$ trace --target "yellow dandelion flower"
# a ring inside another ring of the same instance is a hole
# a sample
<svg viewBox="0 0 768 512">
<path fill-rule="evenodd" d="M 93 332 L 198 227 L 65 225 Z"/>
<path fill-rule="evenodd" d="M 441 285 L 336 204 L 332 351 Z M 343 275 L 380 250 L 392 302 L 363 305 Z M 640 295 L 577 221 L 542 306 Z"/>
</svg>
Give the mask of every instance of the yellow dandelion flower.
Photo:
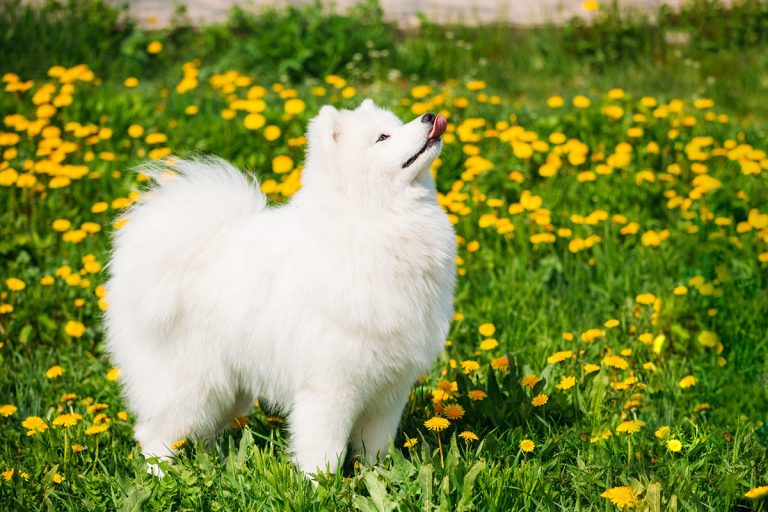
<svg viewBox="0 0 768 512">
<path fill-rule="evenodd" d="M 580 339 L 585 343 L 590 343 L 605 336 L 606 332 L 604 331 L 606 330 L 593 328 L 586 331 L 580 334 Z"/>
<path fill-rule="evenodd" d="M 61 366 L 57 365 L 54 365 L 47 370 L 45 374 L 48 379 L 53 379 L 62 376 L 64 372 L 64 370 Z"/>
<path fill-rule="evenodd" d="M 638 304 L 649 305 L 653 304 L 656 299 L 656 296 L 650 293 L 644 293 L 636 296 L 635 300 Z"/>
<path fill-rule="evenodd" d="M 0 416 L 7 417 L 11 416 L 12 415 L 17 411 L 17 407 L 11 404 L 5 404 L 1 406 L 0 407 Z"/>
<path fill-rule="evenodd" d="M 444 430 L 450 426 L 450 422 L 448 419 L 437 416 L 435 416 L 424 422 L 424 425 L 427 429 L 438 432 Z"/>
<path fill-rule="evenodd" d="M 138 138 L 142 136 L 144 132 L 144 128 L 140 125 L 136 124 L 133 124 L 128 127 L 128 135 L 133 138 Z"/>
<path fill-rule="evenodd" d="M 428 85 L 419 85 L 411 88 L 411 95 L 417 99 L 421 99 L 427 96 L 432 93 L 432 87 Z"/>
<path fill-rule="evenodd" d="M 448 393 L 453 392 L 458 390 L 458 383 L 455 381 L 440 380 L 438 383 L 437 387 L 442 390 L 448 392 Z"/>
<path fill-rule="evenodd" d="M 250 130 L 257 130 L 263 127 L 266 123 L 266 118 L 262 114 L 253 112 L 246 116 L 243 123 L 246 128 Z"/>
<path fill-rule="evenodd" d="M 67 428 L 74 426 L 82 419 L 82 415 L 75 413 L 68 413 L 57 416 L 51 423 L 55 426 L 59 426 Z"/>
<path fill-rule="evenodd" d="M 479 440 L 479 437 L 474 433 L 470 431 L 464 431 L 459 434 L 459 437 L 465 440 L 465 442 L 469 443 L 470 442 Z"/>
<path fill-rule="evenodd" d="M 481 90 L 486 88 L 486 82 L 479 80 L 473 80 L 468 82 L 467 83 L 466 85 L 469 90 L 474 91 Z"/>
<path fill-rule="evenodd" d="M 15 472 L 16 471 L 12 468 L 6 470 L 1 473 L 4 480 L 9 481 L 11 480 Z"/>
<path fill-rule="evenodd" d="M 562 96 L 558 96 L 554 95 L 556 96 L 552 96 L 547 99 L 547 105 L 551 108 L 559 108 L 563 106 L 564 102 Z"/>
<path fill-rule="evenodd" d="M 147 52 L 151 54 L 158 54 L 163 50 L 163 46 L 162 42 L 158 41 L 155 40 L 150 42 L 147 47 Z"/>
<path fill-rule="evenodd" d="M 437 388 L 432 393 L 432 400 L 434 404 L 438 404 L 442 402 L 451 398 L 451 394 L 443 389 Z"/>
<path fill-rule="evenodd" d="M 89 427 L 85 430 L 85 434 L 88 435 L 97 435 L 104 432 L 108 429 L 108 425 L 107 423 L 103 423 L 98 425 L 93 425 Z"/>
<path fill-rule="evenodd" d="M 608 489 L 601 494 L 600 496 L 610 500 L 615 505 L 622 509 L 633 507 L 637 502 L 637 496 L 631 488 L 626 486 L 621 486 Z"/>
<path fill-rule="evenodd" d="M 574 387 L 576 381 L 575 376 L 562 376 L 560 383 L 555 386 L 558 389 L 563 390 L 567 390 Z"/>
<path fill-rule="evenodd" d="M 499 346 L 499 344 L 497 340 L 492 338 L 487 338 L 480 343 L 480 348 L 485 351 L 489 351 Z"/>
<path fill-rule="evenodd" d="M 744 494 L 745 497 L 752 499 L 756 499 L 768 496 L 768 485 L 766 486 L 761 486 L 751 489 Z"/>
<path fill-rule="evenodd" d="M 108 408 L 108 404 L 101 403 L 97 403 L 95 404 L 89 405 L 85 411 L 89 414 L 107 409 Z"/>
<path fill-rule="evenodd" d="M 73 444 L 72 447 L 71 446 L 73 452 L 78 453 L 83 451 L 87 448 L 85 446 L 78 444 Z"/>
<path fill-rule="evenodd" d="M 610 355 L 605 357 L 602 361 L 603 364 L 607 366 L 616 368 L 622 370 L 628 368 L 628 363 L 623 357 L 612 355 Z"/>
<path fill-rule="evenodd" d="M 26 286 L 25 282 L 20 279 L 16 278 L 6 278 L 6 284 L 7 288 L 11 291 L 20 291 L 24 290 Z"/>
<path fill-rule="evenodd" d="M 690 375 L 688 375 L 684 377 L 678 383 L 680 388 L 685 389 L 692 387 L 697 384 L 697 380 L 694 376 Z"/>
<path fill-rule="evenodd" d="M 612 430 L 608 429 L 590 438 L 590 443 L 592 444 L 605 440 L 613 436 Z"/>
<path fill-rule="evenodd" d="M 272 159 L 272 167 L 273 171 L 277 174 L 281 174 L 286 173 L 290 171 L 294 168 L 294 162 L 291 158 L 286 155 L 279 155 Z"/>
<path fill-rule="evenodd" d="M 654 434 L 658 439 L 665 439 L 669 437 L 670 431 L 670 427 L 665 425 L 657 429 Z"/>
<path fill-rule="evenodd" d="M 548 395 L 544 394 L 539 394 L 533 398 L 531 404 L 536 407 L 540 407 L 544 405 L 548 402 Z"/>
<path fill-rule="evenodd" d="M 600 366 L 595 364 L 590 363 L 583 365 L 584 372 L 585 374 L 589 374 L 600 370 Z"/>
<path fill-rule="evenodd" d="M 680 452 L 682 448 L 682 444 L 679 440 L 675 439 L 671 439 L 666 442 L 666 446 L 669 451 L 675 453 L 676 453 Z"/>
<path fill-rule="evenodd" d="M 448 419 L 452 420 L 456 420 L 461 418 L 464 416 L 465 412 L 464 408 L 458 404 L 451 404 L 444 407 L 443 413 Z"/>
<path fill-rule="evenodd" d="M 115 381 L 119 380 L 120 376 L 120 369 L 118 368 L 112 368 L 107 372 L 106 377 L 106 379 L 110 381 Z"/>
<path fill-rule="evenodd" d="M 85 332 L 86 328 L 81 322 L 75 321 L 68 321 L 65 326 L 65 331 L 69 336 L 77 338 L 81 337 Z"/>
<path fill-rule="evenodd" d="M 487 337 L 493 336 L 496 330 L 495 326 L 491 323 L 487 323 L 480 325 L 478 329 L 479 332 L 482 336 Z"/>
<path fill-rule="evenodd" d="M 495 369 L 505 371 L 509 369 L 509 359 L 505 356 L 501 356 L 503 357 L 496 358 L 491 361 L 491 367 Z"/>
<path fill-rule="evenodd" d="M 167 137 L 164 133 L 154 132 L 148 134 L 145 138 L 145 142 L 148 144 L 156 144 L 163 143 L 167 142 Z"/>
<path fill-rule="evenodd" d="M 563 361 L 572 357 L 574 353 L 571 351 L 559 351 L 554 354 L 547 359 L 547 364 L 554 364 Z"/>
<path fill-rule="evenodd" d="M 52 224 L 52 230 L 59 232 L 65 232 L 69 230 L 71 226 L 71 222 L 66 219 L 55 219 Z"/>
<path fill-rule="evenodd" d="M 532 388 L 541 380 L 538 376 L 534 374 L 529 374 L 531 375 L 527 375 L 522 378 L 521 383 L 524 387 Z"/>
<path fill-rule="evenodd" d="M 406 448 L 411 448 L 415 446 L 418 442 L 418 439 L 416 438 L 408 438 L 403 445 Z"/>
<path fill-rule="evenodd" d="M 717 346 L 720 342 L 720 338 L 716 333 L 709 331 L 702 331 L 698 337 L 698 342 L 703 346 L 709 348 L 713 348 Z"/>
<path fill-rule="evenodd" d="M 274 125 L 269 125 L 264 129 L 263 134 L 265 138 L 269 141 L 274 141 L 280 137 L 281 131 L 279 127 Z"/>
<path fill-rule="evenodd" d="M 37 433 L 41 433 L 45 432 L 48 428 L 48 426 L 42 418 L 36 416 L 32 416 L 27 418 L 22 422 L 22 426 L 27 430 L 27 435 L 30 436 L 34 435 Z"/>
<path fill-rule="evenodd" d="M 623 422 L 617 426 L 616 431 L 618 433 L 622 433 L 631 434 L 639 432 L 646 423 L 641 420 L 629 420 Z"/>
<path fill-rule="evenodd" d="M 476 389 L 474 390 L 470 390 L 467 395 L 471 399 L 469 400 L 479 401 L 484 399 L 488 396 L 487 395 L 483 390 Z"/>
<path fill-rule="evenodd" d="M 604 326 L 607 328 L 613 328 L 617 327 L 620 323 L 619 320 L 615 319 L 610 319 L 604 323 Z"/>
<path fill-rule="evenodd" d="M 480 368 L 480 364 L 477 362 L 473 360 L 467 360 L 461 362 L 461 367 L 464 373 L 470 373 L 476 371 Z"/>
<path fill-rule="evenodd" d="M 519 448 L 524 452 L 528 453 L 533 452 L 535 448 L 535 444 L 532 440 L 528 439 L 523 439 L 519 444 Z"/>
<path fill-rule="evenodd" d="M 64 478 L 61 474 L 57 473 L 55 473 L 52 479 L 54 483 L 59 484 L 64 480 Z"/>
<path fill-rule="evenodd" d="M 575 107 L 584 109 L 590 107 L 591 103 L 590 99 L 582 95 L 577 95 L 579 96 L 574 97 L 572 102 Z"/>
<path fill-rule="evenodd" d="M 303 100 L 297 98 L 293 98 L 286 101 L 284 107 L 284 111 L 288 114 L 295 115 L 304 112 L 306 106 Z"/>
</svg>

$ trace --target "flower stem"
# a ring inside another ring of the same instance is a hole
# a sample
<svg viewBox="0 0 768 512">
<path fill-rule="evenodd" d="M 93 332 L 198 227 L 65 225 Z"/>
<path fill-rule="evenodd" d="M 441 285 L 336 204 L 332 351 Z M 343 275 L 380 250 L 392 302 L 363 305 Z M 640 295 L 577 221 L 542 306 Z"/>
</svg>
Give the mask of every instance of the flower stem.
<svg viewBox="0 0 768 512">
<path fill-rule="evenodd" d="M 63 428 L 64 440 L 64 459 L 65 463 L 68 460 L 69 452 L 68 437 L 67 432 L 67 428 Z"/>
<path fill-rule="evenodd" d="M 438 430 L 437 434 L 439 447 L 440 458 L 441 462 L 441 467 L 444 467 L 444 462 L 442 445 L 441 440 L 440 433 Z"/>
</svg>

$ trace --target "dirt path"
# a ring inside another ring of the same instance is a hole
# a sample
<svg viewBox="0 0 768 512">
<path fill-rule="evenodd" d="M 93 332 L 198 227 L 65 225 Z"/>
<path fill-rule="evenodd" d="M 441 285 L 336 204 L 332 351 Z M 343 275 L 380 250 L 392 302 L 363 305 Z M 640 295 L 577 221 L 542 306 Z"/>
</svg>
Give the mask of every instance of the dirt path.
<svg viewBox="0 0 768 512">
<path fill-rule="evenodd" d="M 550 22 L 561 23 L 575 16 L 589 17 L 594 14 L 581 9 L 582 0 L 380 0 L 387 18 L 395 21 L 404 26 L 413 26 L 418 22 L 417 13 L 425 13 L 429 19 L 444 23 L 452 22 L 477 23 L 499 20 L 506 20 L 516 25 L 529 26 Z M 271 5 L 286 5 L 307 3 L 307 0 L 184 0 L 189 17 L 196 23 L 210 23 L 224 20 L 233 4 L 256 10 Z M 163 25 L 173 16 L 174 2 L 158 0 L 128 0 L 132 13 L 148 25 Z M 662 4 L 677 6 L 684 0 L 617 0 L 622 7 L 647 11 L 654 11 Z M 336 7 L 342 11 L 360 0 L 335 0 Z M 614 0 L 603 0 L 603 4 Z M 157 20 L 148 22 L 153 16 Z"/>
</svg>

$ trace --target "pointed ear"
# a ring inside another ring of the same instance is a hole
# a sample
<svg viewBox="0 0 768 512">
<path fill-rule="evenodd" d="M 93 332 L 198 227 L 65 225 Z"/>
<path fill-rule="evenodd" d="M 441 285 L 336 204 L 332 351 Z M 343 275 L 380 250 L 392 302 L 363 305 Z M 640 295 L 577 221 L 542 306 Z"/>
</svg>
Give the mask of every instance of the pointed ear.
<svg viewBox="0 0 768 512">
<path fill-rule="evenodd" d="M 374 109 L 376 106 L 374 102 L 369 97 L 362 102 L 358 108 L 358 110 Z"/>
<path fill-rule="evenodd" d="M 318 148 L 329 148 L 337 141 L 339 134 L 339 125 L 338 121 L 339 113 L 335 108 L 329 105 L 325 105 L 320 110 L 317 116 L 310 121 L 307 136 L 308 143 L 310 147 L 314 146 Z"/>
</svg>

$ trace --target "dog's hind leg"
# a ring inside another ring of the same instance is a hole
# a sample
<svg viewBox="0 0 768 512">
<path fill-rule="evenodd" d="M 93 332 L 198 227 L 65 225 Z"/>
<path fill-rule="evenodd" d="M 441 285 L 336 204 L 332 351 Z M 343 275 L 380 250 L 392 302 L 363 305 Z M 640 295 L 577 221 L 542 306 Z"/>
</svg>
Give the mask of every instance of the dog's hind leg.
<svg viewBox="0 0 768 512">
<path fill-rule="evenodd" d="M 152 422 L 138 423 L 135 430 L 135 437 L 141 447 L 141 452 L 145 459 L 151 459 L 156 458 L 158 463 L 147 463 L 147 472 L 161 478 L 165 475 L 160 466 L 159 461 L 171 462 L 177 451 L 174 447 L 175 443 L 180 440 L 177 436 L 168 435 L 167 430 L 162 426 Z"/>
</svg>

